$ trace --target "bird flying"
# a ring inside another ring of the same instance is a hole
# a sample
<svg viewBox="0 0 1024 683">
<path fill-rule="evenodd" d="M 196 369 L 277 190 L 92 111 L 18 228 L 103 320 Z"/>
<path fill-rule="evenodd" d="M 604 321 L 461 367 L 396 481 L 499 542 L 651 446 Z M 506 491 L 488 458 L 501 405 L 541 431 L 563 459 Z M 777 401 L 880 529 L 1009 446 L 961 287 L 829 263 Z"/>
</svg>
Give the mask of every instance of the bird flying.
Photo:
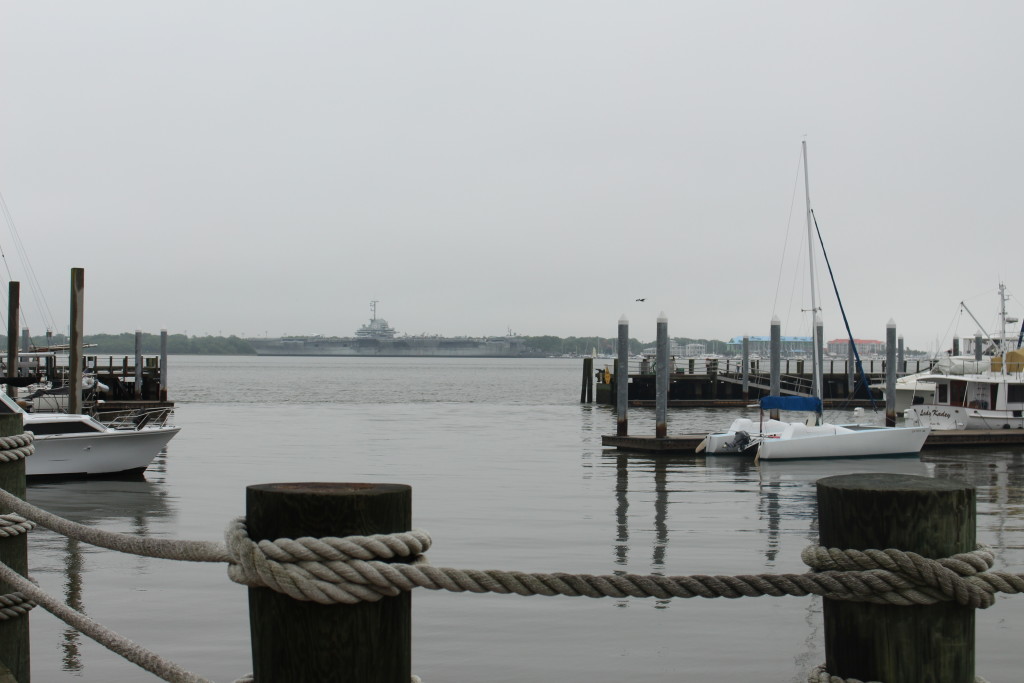
<svg viewBox="0 0 1024 683">
<path fill-rule="evenodd" d="M 638 302 L 643 302 L 647 299 L 643 298 L 638 298 L 634 300 Z"/>
</svg>

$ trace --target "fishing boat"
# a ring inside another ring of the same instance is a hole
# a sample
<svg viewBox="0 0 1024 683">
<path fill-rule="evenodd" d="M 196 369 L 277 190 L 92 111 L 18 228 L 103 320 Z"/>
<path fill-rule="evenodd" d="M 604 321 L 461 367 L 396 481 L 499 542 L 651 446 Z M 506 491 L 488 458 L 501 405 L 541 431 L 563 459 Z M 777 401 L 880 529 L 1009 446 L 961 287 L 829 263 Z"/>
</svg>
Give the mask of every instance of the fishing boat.
<svg viewBox="0 0 1024 683">
<path fill-rule="evenodd" d="M 154 420 L 151 413 L 141 413 L 138 418 L 106 425 L 90 415 L 59 413 L 28 413 L 5 393 L 0 392 L 0 414 L 22 414 L 24 431 L 34 434 L 35 453 L 26 459 L 26 475 L 32 477 L 63 477 L 124 475 L 143 472 L 179 431 L 180 427 Z"/>
<path fill-rule="evenodd" d="M 762 418 L 753 433 L 741 428 L 745 423 L 736 420 L 727 432 L 708 435 L 696 449 L 709 453 L 755 453 L 758 460 L 907 456 L 919 453 L 930 431 L 926 426 L 904 427 L 889 427 L 853 424 L 839 425 L 822 422 L 822 346 L 819 340 L 812 344 L 812 396 L 771 396 L 760 399 Z M 807 173 L 807 147 L 803 142 L 803 161 L 807 212 L 811 305 L 816 327 L 820 321 L 814 264 L 815 225 L 811 206 Z M 794 410 L 811 412 L 812 417 L 802 423 L 763 419 L 765 411 Z M 854 336 L 849 334 L 852 345 Z"/>
</svg>

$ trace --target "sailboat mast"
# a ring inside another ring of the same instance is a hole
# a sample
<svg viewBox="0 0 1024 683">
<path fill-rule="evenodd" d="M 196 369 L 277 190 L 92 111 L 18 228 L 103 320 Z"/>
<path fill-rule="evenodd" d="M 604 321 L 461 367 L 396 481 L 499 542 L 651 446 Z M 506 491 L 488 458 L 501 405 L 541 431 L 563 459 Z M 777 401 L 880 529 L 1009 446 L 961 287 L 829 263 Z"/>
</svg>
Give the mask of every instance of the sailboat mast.
<svg viewBox="0 0 1024 683">
<path fill-rule="evenodd" d="M 1000 307 L 1000 323 L 1001 327 L 1000 334 L 1000 343 L 999 350 L 1002 357 L 1001 368 L 1001 374 L 1005 375 L 1007 372 L 1006 368 L 1007 362 L 1006 325 L 1006 306 L 1005 285 L 1001 281 L 999 284 Z"/>
<path fill-rule="evenodd" d="M 806 139 L 802 143 L 805 186 L 805 194 L 808 236 L 808 260 L 810 279 L 812 331 L 812 395 L 818 398 L 822 398 L 821 355 L 822 351 L 818 344 L 817 337 L 817 321 L 819 309 L 817 301 L 816 282 L 814 263 L 814 241 L 813 219 L 809 189 L 809 178 Z"/>
</svg>

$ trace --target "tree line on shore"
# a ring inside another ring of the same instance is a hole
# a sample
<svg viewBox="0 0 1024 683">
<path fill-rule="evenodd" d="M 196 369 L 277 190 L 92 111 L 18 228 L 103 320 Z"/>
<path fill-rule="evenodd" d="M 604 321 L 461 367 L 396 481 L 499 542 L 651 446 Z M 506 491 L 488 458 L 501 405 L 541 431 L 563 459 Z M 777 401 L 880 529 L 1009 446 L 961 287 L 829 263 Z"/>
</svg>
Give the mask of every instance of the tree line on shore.
<svg viewBox="0 0 1024 683">
<path fill-rule="evenodd" d="M 545 335 L 520 337 L 528 347 L 548 356 L 581 356 L 595 353 L 604 356 L 613 356 L 617 354 L 617 339 L 605 337 L 561 337 Z M 255 355 L 255 350 L 246 339 L 235 336 L 190 336 L 183 334 L 167 334 L 167 350 L 170 355 Z M 84 335 L 83 341 L 88 355 L 130 355 L 135 353 L 135 333 L 106 334 Z M 716 340 L 673 338 L 677 344 L 701 343 L 705 345 L 708 353 L 726 353 L 726 343 Z M 142 354 L 153 355 L 160 353 L 160 334 L 141 333 Z M 49 338 L 37 336 L 31 337 L 31 344 L 37 348 L 69 344 L 67 335 L 57 334 Z M 645 342 L 630 338 L 630 354 L 634 355 L 655 344 L 654 340 Z M 7 337 L 0 334 L 0 349 L 6 349 Z"/>
</svg>

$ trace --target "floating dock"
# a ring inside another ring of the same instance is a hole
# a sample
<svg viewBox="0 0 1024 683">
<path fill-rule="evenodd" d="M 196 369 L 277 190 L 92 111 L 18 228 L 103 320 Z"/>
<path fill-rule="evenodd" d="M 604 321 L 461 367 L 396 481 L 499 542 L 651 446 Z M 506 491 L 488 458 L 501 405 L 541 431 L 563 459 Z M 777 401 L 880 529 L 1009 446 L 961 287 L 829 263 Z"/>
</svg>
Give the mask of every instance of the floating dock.
<svg viewBox="0 0 1024 683">
<path fill-rule="evenodd" d="M 934 431 L 930 433 L 922 449 L 934 449 L 956 447 L 1024 446 L 1024 429 L 1013 430 L 1000 429 L 998 430 L 950 430 Z M 602 436 L 602 446 L 620 449 L 662 454 L 694 454 L 696 448 L 707 434 L 702 433 L 671 436 L 660 438 L 653 436 L 628 436 L 606 435 Z"/>
</svg>

